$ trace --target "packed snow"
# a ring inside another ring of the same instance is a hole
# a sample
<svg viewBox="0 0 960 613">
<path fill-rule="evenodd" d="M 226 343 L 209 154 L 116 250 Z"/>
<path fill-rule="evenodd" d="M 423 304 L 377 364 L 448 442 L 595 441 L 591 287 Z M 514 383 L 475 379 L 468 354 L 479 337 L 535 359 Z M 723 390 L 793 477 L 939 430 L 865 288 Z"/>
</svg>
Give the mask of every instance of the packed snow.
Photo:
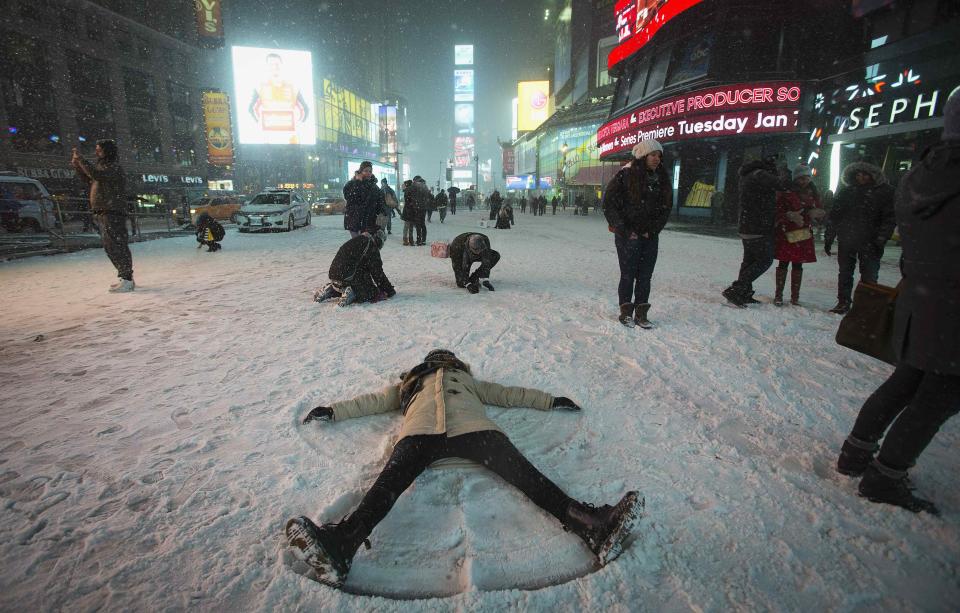
<svg viewBox="0 0 960 613">
<path fill-rule="evenodd" d="M 455 287 L 449 261 L 429 257 L 429 247 L 400 247 L 399 222 L 383 250 L 385 269 L 400 293 L 387 302 L 343 308 L 310 300 L 345 234 L 341 217 L 314 218 L 314 226 L 288 233 L 243 236 L 231 228 L 218 254 L 196 249 L 192 236 L 134 244 L 136 291 L 122 296 L 105 292 L 116 274 L 100 249 L 0 264 L 3 299 L 0 345 L 0 606 L 5 610 L 499 610 L 505 607 L 550 611 L 855 610 L 950 611 L 960 610 L 960 491 L 957 487 L 958 420 L 944 426 L 911 474 L 917 489 L 941 506 L 940 518 L 867 502 L 856 495 L 856 481 L 834 473 L 835 457 L 863 401 L 892 369 L 834 344 L 838 317 L 825 312 L 835 303 L 836 261 L 825 257 L 806 268 L 800 307 L 764 305 L 744 310 L 725 307 L 719 293 L 737 274 L 740 241 L 668 231 L 662 233 L 650 314 L 656 330 L 626 329 L 616 321 L 618 268 L 611 235 L 600 217 L 518 215 L 513 230 L 480 229 L 483 213 L 462 211 L 428 227 L 428 241 L 483 230 L 503 257 L 491 276 L 497 291 L 473 296 Z M 620 559 L 597 571 L 580 541 L 494 475 L 471 465 L 429 469 L 400 500 L 358 554 L 344 592 L 308 579 L 285 547 L 283 528 L 287 518 L 302 514 L 336 522 L 353 508 L 385 462 L 401 421 L 397 414 L 303 427 L 299 419 L 312 407 L 380 388 L 436 347 L 449 347 L 472 366 L 477 378 L 570 396 L 585 407 L 582 413 L 490 408 L 489 413 L 534 464 L 577 499 L 610 504 L 631 488 L 646 498 L 646 513 Z M 881 269 L 881 282 L 896 282 L 895 248 Z M 773 270 L 758 285 L 758 295 L 770 300 Z"/>
</svg>

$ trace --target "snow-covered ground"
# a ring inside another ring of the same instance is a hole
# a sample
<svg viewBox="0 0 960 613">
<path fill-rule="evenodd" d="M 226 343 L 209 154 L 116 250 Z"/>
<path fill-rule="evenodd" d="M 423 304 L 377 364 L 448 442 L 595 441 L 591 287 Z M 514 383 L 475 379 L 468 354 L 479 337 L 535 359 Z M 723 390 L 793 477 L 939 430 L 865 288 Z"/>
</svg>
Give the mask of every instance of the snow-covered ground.
<svg viewBox="0 0 960 613">
<path fill-rule="evenodd" d="M 384 249 L 385 268 L 400 293 L 391 301 L 342 309 L 310 300 L 344 235 L 341 217 L 315 219 L 315 226 L 289 234 L 241 235 L 230 229 L 221 253 L 198 251 L 191 236 L 133 245 L 138 290 L 126 296 L 105 293 L 115 274 L 101 250 L 0 264 L 3 316 L 0 322 L 0 608 L 7 610 L 440 610 L 704 610 L 955 611 L 960 609 L 960 499 L 957 474 L 958 420 L 946 424 L 911 474 L 919 491 L 932 497 L 944 511 L 941 519 L 866 502 L 855 495 L 856 482 L 832 471 L 837 452 L 863 400 L 892 369 L 834 344 L 835 259 L 807 266 L 801 308 L 765 305 L 745 310 L 724 307 L 719 293 L 735 274 L 740 256 L 739 241 L 664 232 L 650 310 L 656 331 L 626 330 L 615 321 L 617 266 L 612 237 L 600 218 L 520 215 L 513 231 L 486 230 L 503 257 L 492 278 L 497 291 L 473 296 L 455 288 L 448 261 L 430 258 L 429 247 L 401 248 L 396 232 Z M 533 462 L 576 498 L 613 503 L 626 489 L 640 489 L 648 510 L 623 557 L 595 573 L 580 542 L 518 493 L 481 468 L 430 469 L 407 491 L 356 558 L 347 588 L 381 596 L 358 596 L 330 589 L 299 575 L 282 542 L 284 522 L 295 514 L 336 521 L 356 503 L 387 457 L 401 420 L 394 415 L 303 427 L 298 420 L 308 409 L 388 384 L 433 347 L 452 347 L 485 380 L 531 386 L 579 400 L 583 413 L 490 408 L 489 413 Z M 481 213 L 463 213 L 428 225 L 431 240 L 477 228 Z M 881 271 L 881 282 L 897 279 L 892 256 Z M 758 294 L 770 299 L 772 270 L 758 285 Z M 441 599 L 403 601 L 420 594 Z"/>
</svg>

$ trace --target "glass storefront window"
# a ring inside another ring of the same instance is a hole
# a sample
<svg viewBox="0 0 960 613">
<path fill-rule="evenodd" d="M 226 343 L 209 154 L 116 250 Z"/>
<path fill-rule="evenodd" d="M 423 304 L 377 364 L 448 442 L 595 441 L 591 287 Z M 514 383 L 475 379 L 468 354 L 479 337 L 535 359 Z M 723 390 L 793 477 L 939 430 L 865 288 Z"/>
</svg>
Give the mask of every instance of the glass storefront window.
<svg viewBox="0 0 960 613">
<path fill-rule="evenodd" d="M 630 86 L 628 99 L 626 104 L 632 104 L 639 101 L 643 98 L 646 83 L 650 65 L 650 60 L 646 59 L 638 64 L 633 72 Z"/>
<path fill-rule="evenodd" d="M 646 89 L 644 95 L 648 96 L 663 89 L 664 86 L 671 57 L 671 49 L 666 48 L 659 51 L 652 60 Z"/>
<path fill-rule="evenodd" d="M 705 76 L 708 72 L 714 39 L 714 33 L 698 33 L 676 47 L 667 85 L 673 85 Z"/>
</svg>

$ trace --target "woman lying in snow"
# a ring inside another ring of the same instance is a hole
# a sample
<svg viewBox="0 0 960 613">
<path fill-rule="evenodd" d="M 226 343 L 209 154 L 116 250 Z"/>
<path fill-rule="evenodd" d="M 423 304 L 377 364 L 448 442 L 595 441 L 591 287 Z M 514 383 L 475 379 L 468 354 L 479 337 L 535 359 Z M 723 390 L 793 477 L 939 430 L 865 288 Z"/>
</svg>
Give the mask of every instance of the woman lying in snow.
<svg viewBox="0 0 960 613">
<path fill-rule="evenodd" d="M 582 539 L 602 566 L 618 556 L 643 507 L 636 492 L 628 492 L 616 506 L 605 505 L 598 507 L 573 500 L 531 464 L 485 414 L 484 404 L 508 407 L 531 407 L 543 410 L 557 409 L 579 411 L 580 407 L 569 399 L 522 387 L 508 387 L 473 379 L 469 366 L 448 350 L 436 349 L 427 354 L 423 362 L 401 376 L 401 382 L 373 393 L 313 409 L 302 422 L 342 420 L 400 409 L 405 419 L 399 438 L 386 465 L 355 511 L 339 523 L 318 526 L 304 516 L 290 519 L 286 526 L 286 536 L 296 555 L 310 565 L 321 582 L 337 587 L 346 579 L 353 558 L 360 545 L 387 514 L 397 499 L 430 464 L 445 458 L 464 458 L 482 464 L 519 489 L 537 505 L 558 519 L 566 530 L 571 531 Z"/>
</svg>

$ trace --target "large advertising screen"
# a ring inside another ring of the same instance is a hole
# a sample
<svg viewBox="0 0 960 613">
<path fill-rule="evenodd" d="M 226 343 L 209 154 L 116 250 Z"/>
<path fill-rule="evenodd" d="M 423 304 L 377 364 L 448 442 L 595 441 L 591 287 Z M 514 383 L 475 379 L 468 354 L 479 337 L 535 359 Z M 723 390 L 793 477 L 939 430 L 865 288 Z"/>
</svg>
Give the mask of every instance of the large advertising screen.
<svg viewBox="0 0 960 613">
<path fill-rule="evenodd" d="M 473 136 L 457 136 L 454 140 L 454 167 L 465 167 L 473 165 L 473 160 L 475 148 L 475 141 Z"/>
<path fill-rule="evenodd" d="M 316 144 L 316 123 L 315 119 L 312 59 L 311 52 L 234 46 L 232 52 L 239 143 L 243 144 L 312 145 Z"/>
<path fill-rule="evenodd" d="M 454 98 L 455 102 L 472 102 L 474 99 L 474 70 L 470 69 L 456 69 L 454 72 Z"/>
<path fill-rule="evenodd" d="M 474 105 L 471 103 L 456 103 L 454 107 L 455 123 L 456 134 L 467 135 L 474 134 Z"/>
<path fill-rule="evenodd" d="M 550 113 L 550 81 L 524 81 L 518 83 L 518 108 L 517 127 L 520 132 L 534 130 L 548 118 Z"/>
<path fill-rule="evenodd" d="M 229 100 L 228 95 L 222 92 L 211 90 L 204 90 L 202 94 L 202 104 L 205 123 L 206 139 L 209 165 L 218 166 L 229 166 L 233 164 L 234 159 Z"/>
<path fill-rule="evenodd" d="M 455 65 L 473 65 L 473 55 L 474 49 L 473 45 L 455 45 L 454 53 L 455 57 Z"/>
<path fill-rule="evenodd" d="M 619 42 L 608 57 L 608 68 L 610 69 L 636 52 L 649 42 L 653 37 L 668 21 L 690 8 L 702 2 L 702 0 L 620 0 L 615 4 L 616 32 Z"/>
</svg>

